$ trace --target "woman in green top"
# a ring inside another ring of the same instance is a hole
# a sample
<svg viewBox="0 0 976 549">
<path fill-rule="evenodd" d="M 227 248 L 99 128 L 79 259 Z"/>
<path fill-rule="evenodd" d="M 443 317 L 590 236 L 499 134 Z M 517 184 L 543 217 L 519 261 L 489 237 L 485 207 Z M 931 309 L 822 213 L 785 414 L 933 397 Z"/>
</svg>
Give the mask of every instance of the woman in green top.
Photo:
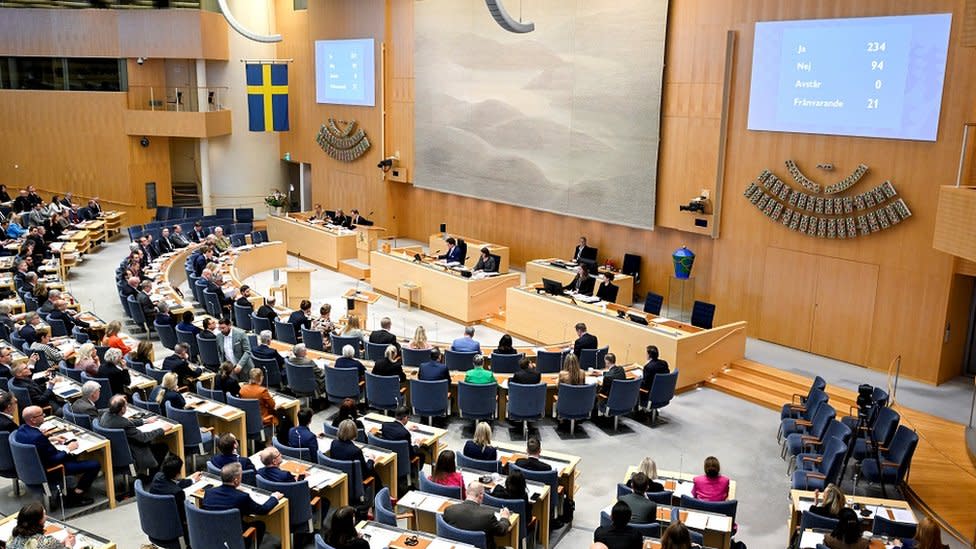
<svg viewBox="0 0 976 549">
<path fill-rule="evenodd" d="M 466 373 L 464 381 L 470 384 L 492 384 L 497 382 L 492 372 L 484 368 L 484 357 L 479 354 L 473 357 L 473 368 Z"/>
</svg>

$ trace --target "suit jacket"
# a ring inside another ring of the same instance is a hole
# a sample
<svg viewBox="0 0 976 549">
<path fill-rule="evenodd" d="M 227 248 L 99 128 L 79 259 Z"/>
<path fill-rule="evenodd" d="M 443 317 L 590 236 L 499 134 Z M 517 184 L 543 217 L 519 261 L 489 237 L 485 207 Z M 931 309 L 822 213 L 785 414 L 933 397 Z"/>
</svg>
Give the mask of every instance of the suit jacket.
<svg viewBox="0 0 976 549">
<path fill-rule="evenodd" d="M 4 432 L 9 433 L 13 432 L 17 430 L 19 426 L 10 418 L 5 415 L 0 414 L 0 432 Z"/>
<path fill-rule="evenodd" d="M 628 525 L 618 529 L 610 525 L 608 526 L 601 526 L 596 529 L 594 533 L 594 541 L 604 543 L 610 549 L 641 549 L 643 546 L 643 536 L 634 528 Z"/>
<path fill-rule="evenodd" d="M 272 496 L 262 505 L 258 505 L 248 494 L 229 485 L 220 485 L 206 490 L 202 503 L 203 508 L 207 510 L 218 510 L 239 509 L 242 519 L 249 515 L 263 515 L 268 513 L 278 504 L 278 500 Z"/>
<path fill-rule="evenodd" d="M 361 361 L 354 358 L 338 357 L 333 366 L 338 369 L 349 368 L 357 369 L 360 377 L 365 376 L 365 368 Z"/>
<path fill-rule="evenodd" d="M 196 377 L 200 372 L 191 367 L 187 361 L 174 354 L 165 358 L 162 365 L 162 369 L 176 373 L 178 376 L 178 386 L 188 386 L 190 382 L 190 378 Z"/>
<path fill-rule="evenodd" d="M 498 272 L 499 268 L 497 262 L 493 256 L 489 255 L 490 256 L 486 259 L 482 256 L 481 256 L 475 266 L 474 270 L 481 270 L 487 272 Z"/>
<path fill-rule="evenodd" d="M 402 424 L 398 421 L 388 421 L 383 423 L 380 432 L 380 438 L 393 441 L 403 441 L 408 443 L 411 458 L 420 450 L 413 444 L 410 431 Z"/>
<path fill-rule="evenodd" d="M 121 296 L 126 298 L 129 296 L 136 296 L 139 291 L 137 288 L 133 287 L 130 284 L 126 283 L 120 289 Z"/>
<path fill-rule="evenodd" d="M 549 471 L 552 469 L 550 465 L 542 461 L 535 457 L 530 456 L 523 458 L 519 458 L 515 463 L 519 468 L 535 471 Z"/>
<path fill-rule="evenodd" d="M 428 361 L 421 364 L 419 368 L 418 379 L 426 381 L 450 380 L 450 374 L 446 364 L 433 361 Z"/>
<path fill-rule="evenodd" d="M 64 463 L 72 459 L 71 455 L 64 451 L 57 450 L 47 437 L 38 429 L 27 424 L 22 424 L 16 431 L 15 438 L 18 442 L 35 446 L 41 461 L 45 468 L 49 468 L 56 465 Z"/>
<path fill-rule="evenodd" d="M 151 245 L 146 246 L 144 245 L 140 245 L 139 248 L 142 252 L 145 257 L 150 261 L 156 259 L 159 255 L 159 253 L 155 247 Z"/>
<path fill-rule="evenodd" d="M 294 310 L 289 316 L 287 322 L 293 325 L 296 336 L 301 337 L 301 328 L 310 329 L 311 321 L 301 310 Z"/>
<path fill-rule="evenodd" d="M 25 340 L 29 345 L 37 341 L 36 330 L 33 325 L 28 323 L 21 328 L 19 332 L 20 337 Z"/>
<path fill-rule="evenodd" d="M 185 499 L 185 494 L 184 489 L 188 487 L 192 484 L 192 480 L 188 478 L 181 479 L 177 481 L 173 481 L 169 479 L 161 472 L 156 472 L 148 488 L 149 493 L 159 495 L 172 495 L 175 499 L 180 516 L 182 521 L 185 522 L 185 509 L 183 503 Z"/>
<path fill-rule="evenodd" d="M 55 397 L 51 388 L 46 385 L 45 379 L 39 380 L 13 378 L 9 383 L 25 388 L 28 392 L 32 404 L 43 407 L 55 403 Z"/>
<path fill-rule="evenodd" d="M 306 426 L 294 426 L 289 431 L 288 442 L 290 447 L 297 448 L 303 448 L 308 449 L 313 460 L 318 453 L 318 445 L 317 436 Z"/>
<path fill-rule="evenodd" d="M 615 365 L 603 373 L 603 380 L 600 392 L 605 395 L 609 394 L 613 381 L 617 379 L 626 379 L 626 373 L 623 367 Z"/>
<path fill-rule="evenodd" d="M 627 503 L 631 510 L 632 514 L 631 522 L 644 524 L 656 522 L 656 503 L 641 495 L 630 493 L 619 497 L 618 500 Z"/>
<path fill-rule="evenodd" d="M 230 336 L 231 338 L 235 356 L 238 357 L 237 365 L 241 366 L 240 379 L 247 379 L 250 370 L 253 366 L 251 358 L 251 353 L 250 344 L 247 337 L 242 329 L 232 326 Z M 231 359 L 225 356 L 224 349 L 224 340 L 226 336 L 222 333 L 218 331 L 216 335 L 217 341 L 218 355 L 221 362 Z"/>
<path fill-rule="evenodd" d="M 406 381 L 406 376 L 402 366 L 402 361 L 398 360 L 394 362 L 385 357 L 375 362 L 372 372 L 374 375 L 383 376 L 398 376 L 401 383 Z"/>
<path fill-rule="evenodd" d="M 113 394 L 127 394 L 129 390 L 129 386 L 131 382 L 131 378 L 128 369 L 116 367 L 106 361 L 101 364 L 98 370 L 98 377 L 103 378 L 107 378 Z"/>
<path fill-rule="evenodd" d="M 619 291 L 619 287 L 611 283 L 606 283 L 598 285 L 596 296 L 602 300 L 611 303 L 615 302 Z"/>
<path fill-rule="evenodd" d="M 266 387 L 247 383 L 240 388 L 240 398 L 253 399 L 258 401 L 260 412 L 265 425 L 277 424 L 277 417 L 275 413 L 276 405 L 274 399 Z"/>
<path fill-rule="evenodd" d="M 510 381 L 519 384 L 537 384 L 541 382 L 541 374 L 537 370 L 532 368 L 524 369 L 521 368 L 514 373 Z"/>
<path fill-rule="evenodd" d="M 170 237 L 170 242 L 173 248 L 181 248 L 185 247 L 189 245 L 189 240 L 182 233 L 176 234 L 171 233 Z"/>
<path fill-rule="evenodd" d="M 581 275 L 577 274 L 570 283 L 563 287 L 564 291 L 574 291 L 581 294 L 588 295 L 592 295 L 595 287 L 595 278 L 588 275 L 581 279 Z"/>
<path fill-rule="evenodd" d="M 209 261 L 204 254 L 198 254 L 194 256 L 193 263 L 194 274 L 199 277 Z"/>
<path fill-rule="evenodd" d="M 493 509 L 480 505 L 473 501 L 467 500 L 460 503 L 452 505 L 445 509 L 443 513 L 443 519 L 450 525 L 460 529 L 485 532 L 487 540 L 487 548 L 492 549 L 496 547 L 494 537 L 503 535 L 510 530 L 511 524 L 507 518 L 496 519 Z"/>
<path fill-rule="evenodd" d="M 265 318 L 272 322 L 277 319 L 278 315 L 273 308 L 266 304 L 262 304 L 254 314 L 258 317 Z"/>
<path fill-rule="evenodd" d="M 169 237 L 165 238 L 161 237 L 156 243 L 156 247 L 157 255 L 162 255 L 173 251 L 174 246 L 171 242 Z"/>
<path fill-rule="evenodd" d="M 191 230 L 189 234 L 189 238 L 194 242 L 198 243 L 206 240 L 207 233 L 203 229 L 199 230 L 201 231 Z"/>
<path fill-rule="evenodd" d="M 439 259 L 443 259 L 449 262 L 453 262 L 464 263 L 464 258 L 462 254 L 462 250 L 459 246 L 455 245 L 454 247 L 448 249 L 447 253 L 438 256 Z"/>
<path fill-rule="evenodd" d="M 49 316 L 49 318 L 60 320 L 64 323 L 66 330 L 70 333 L 73 327 L 77 326 L 80 328 L 89 328 L 89 323 L 74 318 L 65 311 L 55 310 Z"/>
<path fill-rule="evenodd" d="M 375 344 L 379 344 L 394 345 L 397 349 L 398 355 L 401 351 L 401 346 L 395 335 L 390 332 L 382 329 L 372 331 L 369 337 L 369 342 Z"/>
<path fill-rule="evenodd" d="M 574 343 L 574 354 L 578 357 L 580 356 L 583 349 L 598 349 L 598 340 L 596 336 L 588 333 L 583 333 Z"/>
<path fill-rule="evenodd" d="M 481 460 L 492 461 L 497 460 L 497 449 L 491 446 L 487 446 L 483 447 L 471 440 L 467 440 L 463 448 L 462 454 L 469 458 Z"/>
<path fill-rule="evenodd" d="M 352 441 L 342 441 L 338 439 L 333 439 L 330 446 L 329 455 L 332 459 L 347 461 L 356 461 L 360 462 L 362 474 L 364 478 L 368 477 L 372 475 L 372 468 L 371 463 L 367 461 L 361 449 Z"/>
<path fill-rule="evenodd" d="M 138 427 L 143 425 L 143 421 L 138 419 L 129 419 L 117 414 L 106 412 L 99 419 L 100 425 L 105 428 L 120 429 L 124 430 L 137 471 L 157 468 L 158 464 L 150 448 L 152 441 L 165 434 L 165 430 L 162 426 L 149 432 L 140 431 Z"/>
<path fill-rule="evenodd" d="M 141 290 L 135 294 L 137 303 L 139 304 L 144 314 L 149 322 L 153 321 L 155 317 L 155 305 L 147 293 Z"/>
<path fill-rule="evenodd" d="M 577 245 L 574 249 L 573 259 L 577 262 L 581 259 L 590 259 L 594 261 L 596 260 L 596 255 L 597 249 L 592 247 L 588 246 Z"/>
<path fill-rule="evenodd" d="M 452 343 L 451 350 L 457 352 L 481 352 L 480 342 L 467 336 L 455 339 Z"/>
<path fill-rule="evenodd" d="M 233 299 L 225 295 L 223 288 L 215 283 L 212 280 L 207 282 L 205 289 L 216 294 L 219 304 L 223 307 L 229 307 L 233 304 Z"/>
<path fill-rule="evenodd" d="M 244 470 L 254 470 L 255 468 L 254 464 L 248 458 L 242 457 L 236 454 L 227 455 L 221 454 L 216 454 L 209 460 L 213 465 L 219 469 L 230 463 L 237 462 L 241 464 Z"/>
<path fill-rule="evenodd" d="M 283 470 L 278 467 L 272 467 L 264 467 L 256 472 L 257 474 L 267 480 L 274 482 L 284 483 L 297 481 L 296 477 L 290 472 Z"/>
<path fill-rule="evenodd" d="M 279 369 L 284 370 L 284 357 L 275 349 L 263 344 L 261 344 L 251 350 L 252 357 L 263 359 L 274 360 L 277 362 Z"/>
<path fill-rule="evenodd" d="M 650 390 L 655 376 L 659 374 L 665 374 L 669 373 L 669 366 L 667 362 L 661 359 L 649 360 L 643 368 L 642 388 Z"/>
<path fill-rule="evenodd" d="M 77 415 L 86 415 L 91 418 L 94 419 L 98 417 L 98 410 L 95 405 L 95 404 L 86 398 L 80 398 L 72 403 L 70 407 L 72 412 Z"/>
</svg>

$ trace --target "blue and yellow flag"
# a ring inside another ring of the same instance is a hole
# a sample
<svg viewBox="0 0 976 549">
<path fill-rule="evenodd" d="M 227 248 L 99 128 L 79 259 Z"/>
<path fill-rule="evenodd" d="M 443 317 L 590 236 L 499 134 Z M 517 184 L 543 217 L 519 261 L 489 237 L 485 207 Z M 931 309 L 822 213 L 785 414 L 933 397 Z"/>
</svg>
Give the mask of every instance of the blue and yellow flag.
<svg viewBox="0 0 976 549">
<path fill-rule="evenodd" d="M 246 64 L 246 80 L 250 131 L 289 131 L 288 103 L 288 68 L 286 64 Z"/>
</svg>

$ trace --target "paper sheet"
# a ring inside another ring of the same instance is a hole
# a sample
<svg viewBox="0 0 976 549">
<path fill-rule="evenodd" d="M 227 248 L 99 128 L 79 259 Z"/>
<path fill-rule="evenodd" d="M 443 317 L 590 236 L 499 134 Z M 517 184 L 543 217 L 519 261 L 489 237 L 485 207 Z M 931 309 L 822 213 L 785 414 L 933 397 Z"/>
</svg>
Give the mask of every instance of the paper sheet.
<svg viewBox="0 0 976 549">
<path fill-rule="evenodd" d="M 888 508 L 888 510 L 893 517 L 892 520 L 899 522 L 913 524 L 917 523 L 917 520 L 914 514 L 910 509 L 894 508 Z"/>
<path fill-rule="evenodd" d="M 817 545 L 823 543 L 825 537 L 825 533 L 818 533 L 810 530 L 807 530 L 802 533 L 800 541 L 800 549 L 816 549 Z"/>
<path fill-rule="evenodd" d="M 696 530 L 703 530 L 707 528 L 708 519 L 708 515 L 692 511 L 688 511 L 685 523 L 687 527 Z"/>
<path fill-rule="evenodd" d="M 418 507 L 420 503 L 426 496 L 425 494 L 417 490 L 411 490 L 397 501 L 397 505 L 406 508 L 414 508 Z"/>
<path fill-rule="evenodd" d="M 427 495 L 420 503 L 417 507 L 421 510 L 433 513 L 436 513 L 440 511 L 441 507 L 447 499 L 436 495 Z"/>
</svg>

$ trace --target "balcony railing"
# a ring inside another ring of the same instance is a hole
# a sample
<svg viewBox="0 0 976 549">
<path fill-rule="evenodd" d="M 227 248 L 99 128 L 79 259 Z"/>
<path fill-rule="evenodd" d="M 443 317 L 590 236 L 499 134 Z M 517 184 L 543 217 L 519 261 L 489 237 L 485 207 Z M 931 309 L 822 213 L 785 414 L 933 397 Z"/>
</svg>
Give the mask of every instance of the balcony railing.
<svg viewBox="0 0 976 549">
<path fill-rule="evenodd" d="M 145 86 L 130 86 L 128 96 L 128 109 L 133 110 L 166 111 L 175 112 L 213 112 L 229 109 L 224 105 L 228 92 L 228 87 L 167 87 Z"/>
<path fill-rule="evenodd" d="M 217 0 L 81 0 L 0 0 L 0 8 L 81 8 L 141 9 L 166 8 L 201 9 L 201 10 L 219 12 Z"/>
</svg>

